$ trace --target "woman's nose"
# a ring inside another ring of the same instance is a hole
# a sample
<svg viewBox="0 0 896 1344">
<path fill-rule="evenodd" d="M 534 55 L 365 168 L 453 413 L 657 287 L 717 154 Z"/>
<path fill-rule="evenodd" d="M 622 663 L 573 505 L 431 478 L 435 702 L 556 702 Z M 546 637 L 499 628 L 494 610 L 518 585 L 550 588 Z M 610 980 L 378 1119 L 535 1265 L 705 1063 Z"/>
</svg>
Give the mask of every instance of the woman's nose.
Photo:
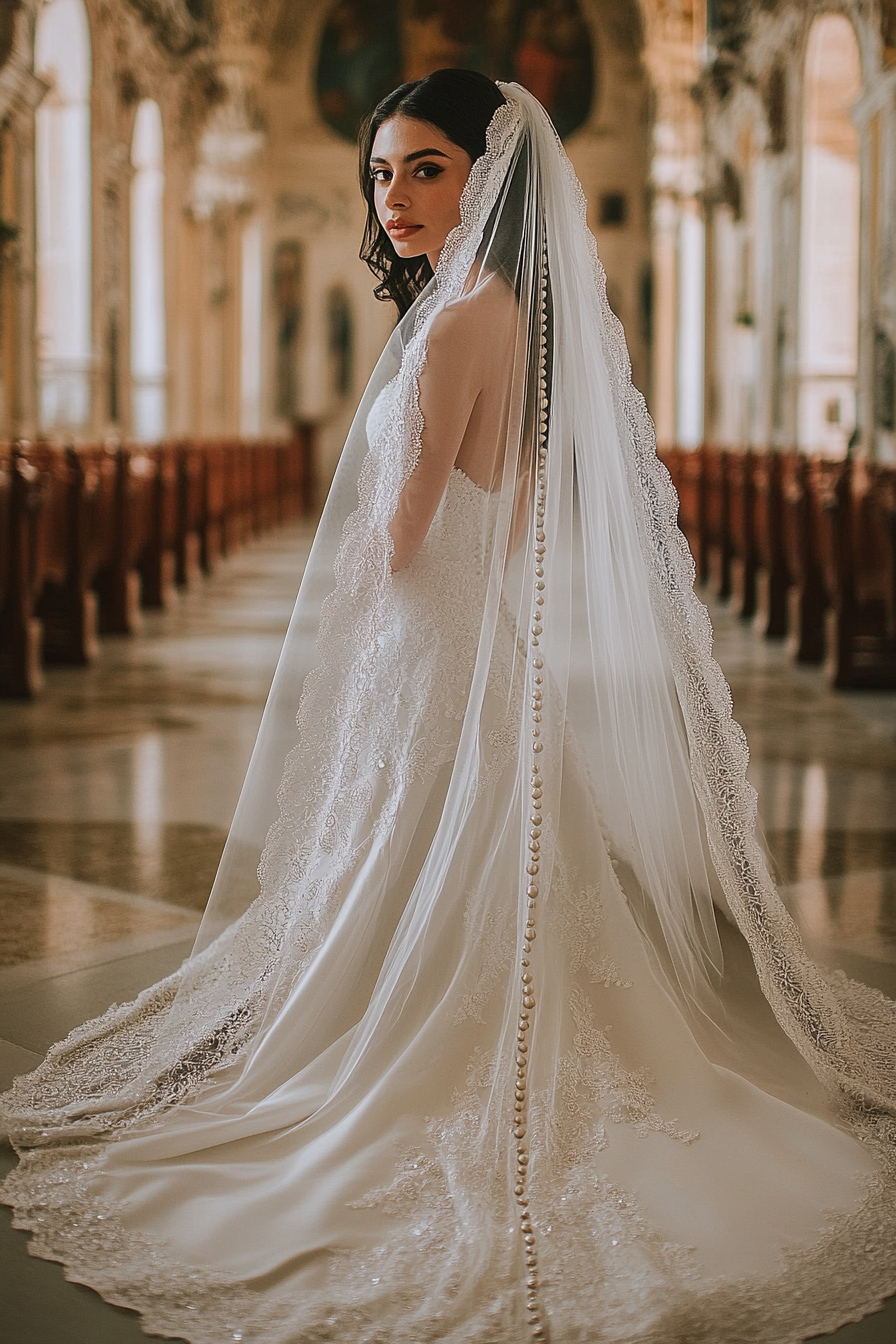
<svg viewBox="0 0 896 1344">
<path fill-rule="evenodd" d="M 408 203 L 406 189 L 395 177 L 388 185 L 385 197 L 385 204 L 389 209 L 402 208 L 406 207 Z"/>
</svg>

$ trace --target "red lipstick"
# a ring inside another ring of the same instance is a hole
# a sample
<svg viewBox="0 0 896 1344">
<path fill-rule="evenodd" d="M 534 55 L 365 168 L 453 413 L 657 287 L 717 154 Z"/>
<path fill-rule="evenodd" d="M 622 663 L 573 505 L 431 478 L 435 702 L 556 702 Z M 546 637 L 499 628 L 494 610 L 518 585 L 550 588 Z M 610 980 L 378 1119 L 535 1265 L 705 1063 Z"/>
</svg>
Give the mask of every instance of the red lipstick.
<svg viewBox="0 0 896 1344">
<path fill-rule="evenodd" d="M 400 241 L 409 238 L 418 232 L 423 226 L 410 223 L 400 220 L 389 220 L 386 225 L 387 230 L 390 236 L 393 240 Z"/>
</svg>

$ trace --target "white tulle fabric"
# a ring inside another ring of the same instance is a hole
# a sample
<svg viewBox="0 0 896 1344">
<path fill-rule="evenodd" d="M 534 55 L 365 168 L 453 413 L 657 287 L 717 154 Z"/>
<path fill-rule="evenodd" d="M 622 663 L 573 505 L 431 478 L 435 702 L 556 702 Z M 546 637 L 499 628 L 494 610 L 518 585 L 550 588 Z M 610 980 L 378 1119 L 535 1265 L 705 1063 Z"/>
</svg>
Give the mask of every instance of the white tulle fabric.
<svg viewBox="0 0 896 1344">
<path fill-rule="evenodd" d="M 878 994 L 813 966 L 773 886 L 755 836 L 755 798 L 746 780 L 746 748 L 720 671 L 644 403 L 635 389 L 574 174 L 539 103 L 508 85 L 432 283 L 389 343 L 358 411 L 313 551 L 196 952 L 174 976 L 75 1032 L 0 1102 L 21 1161 L 2 1193 L 39 1255 L 63 1261 L 70 1276 L 141 1312 L 146 1331 L 206 1344 L 238 1339 L 264 1344 L 586 1341 L 790 1344 L 873 1310 L 896 1284 L 896 1006 Z M 433 518 L 418 553 L 398 574 L 390 567 L 408 500 Z"/>
</svg>

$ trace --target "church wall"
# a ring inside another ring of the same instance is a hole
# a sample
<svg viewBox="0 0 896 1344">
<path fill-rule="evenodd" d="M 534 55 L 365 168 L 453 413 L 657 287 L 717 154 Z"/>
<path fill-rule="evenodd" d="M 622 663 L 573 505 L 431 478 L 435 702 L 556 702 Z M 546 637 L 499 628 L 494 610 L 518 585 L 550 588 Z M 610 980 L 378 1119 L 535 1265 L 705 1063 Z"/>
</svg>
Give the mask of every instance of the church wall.
<svg viewBox="0 0 896 1344">
<path fill-rule="evenodd" d="M 705 215 L 714 246 L 708 279 L 707 438 L 723 444 L 794 446 L 838 456 L 849 449 L 885 460 L 894 460 L 892 356 L 896 325 L 896 223 L 892 181 L 896 150 L 896 61 L 892 33 L 896 25 L 894 5 L 781 1 L 775 5 L 732 4 L 728 27 L 709 37 L 717 43 L 699 86 L 704 115 Z M 859 52 L 861 88 L 849 111 L 859 141 L 858 293 L 836 295 L 844 273 L 824 275 L 824 257 L 813 256 L 813 230 L 819 221 L 807 213 L 814 177 L 817 193 L 834 172 L 844 178 L 831 201 L 846 200 L 849 186 L 837 156 L 809 158 L 803 142 L 807 103 L 806 56 L 814 21 L 824 15 L 841 15 L 852 25 Z M 834 311 L 846 328 L 858 326 L 857 377 L 837 380 L 833 344 L 849 345 L 846 331 L 832 332 Z M 811 395 L 812 366 L 827 382 Z M 828 289 L 813 301 L 810 286 Z"/>
<path fill-rule="evenodd" d="M 325 125 L 317 106 L 314 83 L 320 35 L 331 5 L 317 1 L 274 34 L 269 71 L 260 96 L 269 138 L 256 177 L 262 234 L 264 339 L 261 419 L 267 429 L 283 428 L 288 403 L 284 398 L 284 327 L 293 304 L 294 413 L 319 425 L 317 471 L 322 485 L 330 480 L 359 396 L 394 323 L 394 308 L 373 298 L 373 278 L 357 256 L 366 215 L 357 184 L 357 149 Z M 353 333 L 348 385 L 340 392 L 333 374 L 326 296 L 341 287 L 348 299 Z M 275 276 L 277 254 L 295 253 L 299 274 L 297 295 L 278 293 Z"/>
<path fill-rule="evenodd" d="M 90 36 L 90 214 L 87 276 L 89 317 L 85 406 L 73 415 L 41 416 L 38 393 L 38 316 L 36 310 L 35 109 L 54 94 L 35 72 L 34 38 L 40 0 L 23 0 L 13 15 L 14 40 L 0 75 L 0 122 L 4 159 L 0 172 L 4 215 L 2 289 L 2 397 L 0 401 L 0 434 L 32 436 L 45 429 L 54 435 L 94 438 L 105 434 L 126 435 L 131 432 L 130 319 L 130 156 L 134 119 L 140 99 L 150 97 L 159 103 L 164 127 L 166 185 L 164 242 L 168 349 L 190 345 L 183 328 L 192 322 L 183 294 L 178 254 L 183 251 L 183 216 L 195 154 L 195 139 L 215 87 L 206 50 L 186 35 L 187 50 L 179 50 L 170 31 L 165 39 L 131 5 L 110 0 L 84 0 Z M 180 376 L 190 365 L 169 359 L 169 428 L 197 429 L 196 406 L 188 378 Z M 146 2 L 142 10 L 151 14 L 156 7 Z M 179 2 L 169 7 L 172 14 L 179 12 Z"/>
<path fill-rule="evenodd" d="M 712 6 L 728 24 L 704 40 L 703 8 L 689 0 L 668 4 L 579 0 L 593 50 L 595 94 L 589 115 L 565 142 L 588 198 L 588 214 L 607 273 L 610 301 L 625 325 L 636 384 L 647 393 L 661 442 L 790 445 L 799 441 L 800 249 L 804 227 L 801 140 L 805 51 L 812 18 L 824 10 L 849 14 L 861 51 L 863 92 L 853 111 L 859 131 L 861 208 L 858 371 L 859 445 L 880 458 L 893 454 L 892 357 L 896 335 L 894 52 L 892 5 L 738 1 Z M 86 0 L 92 40 L 92 356 L 90 417 L 78 435 L 132 434 L 130 333 L 131 143 L 140 99 L 156 100 L 163 124 L 166 411 L 169 434 L 285 431 L 295 417 L 317 424 L 321 485 L 330 477 L 359 394 L 392 326 L 394 311 L 372 299 L 372 279 L 357 256 L 363 221 L 354 147 L 324 121 L 316 85 L 318 55 L 332 0 L 209 1 L 203 26 L 181 0 Z M 33 120 L 42 89 L 32 75 L 31 93 L 7 117 L 4 144 L 16 167 L 0 166 L 0 189 L 22 217 L 0 288 L 4 344 L 0 431 L 32 433 L 37 426 L 33 295 Z M 413 29 L 405 57 L 415 67 L 453 57 L 433 23 Z M 38 0 L 25 0 L 23 9 L 32 28 Z"/>
<path fill-rule="evenodd" d="M 644 393 L 650 390 L 649 316 L 645 311 L 645 287 L 651 264 L 650 220 L 648 190 L 650 166 L 651 107 L 650 86 L 643 60 L 643 34 L 636 6 L 611 5 L 602 0 L 582 6 L 590 22 L 594 41 L 597 94 L 586 124 L 569 138 L 566 147 L 588 200 L 588 217 L 607 276 L 608 298 L 624 327 L 632 361 L 633 381 Z"/>
<path fill-rule="evenodd" d="M 330 129 L 320 113 L 315 83 L 320 41 L 332 0 L 292 4 L 263 0 L 248 9 L 236 0 L 210 0 L 202 22 L 179 0 L 84 0 L 90 32 L 90 270 L 89 405 L 79 422 L 46 425 L 52 434 L 91 438 L 134 433 L 131 367 L 131 154 L 135 119 L 141 99 L 156 101 L 162 118 L 164 193 L 165 420 L 169 434 L 283 431 L 295 416 L 318 424 L 321 481 L 330 476 L 357 399 L 395 319 L 391 306 L 372 299 L 373 280 L 357 256 L 365 216 L 357 189 L 355 147 Z M 589 200 L 588 215 L 607 271 L 609 299 L 626 327 L 636 384 L 650 391 L 651 201 L 649 182 L 653 102 L 644 55 L 645 28 L 637 5 L 580 0 L 593 48 L 596 92 L 590 113 L 566 143 Z M 35 362 L 34 110 L 48 90 L 33 74 L 33 28 L 40 0 L 23 0 L 23 38 L 17 57 L 31 94 L 7 114 L 5 146 L 15 165 L 0 169 L 6 201 L 15 185 L 16 234 L 5 275 L 4 397 L 0 398 L 0 432 L 33 434 L 40 429 Z M 406 58 L 414 65 L 444 63 L 453 55 L 431 25 L 415 28 Z M 291 247 L 299 270 L 286 327 L 277 261 Z M 284 401 L 284 338 L 290 342 L 292 388 Z M 253 291 L 246 290 L 246 238 L 255 250 Z"/>
<path fill-rule="evenodd" d="M 94 342 L 96 365 L 93 434 L 133 432 L 130 342 L 130 219 L 131 149 L 137 108 L 144 97 L 156 100 L 161 113 L 164 154 L 163 241 L 168 379 L 165 387 L 169 432 L 200 432 L 205 415 L 196 366 L 197 314 L 195 230 L 189 217 L 190 185 L 197 136 L 215 87 L 209 58 L 200 51 L 185 54 L 167 51 L 154 32 L 129 5 L 113 0 L 88 0 L 94 56 L 93 133 Z"/>
<path fill-rule="evenodd" d="M 37 420 L 37 377 L 35 261 L 35 110 L 46 93 L 46 86 L 32 74 L 36 0 L 25 0 L 16 10 L 6 9 L 0 31 L 2 76 L 0 86 L 0 244 L 0 432 L 31 435 Z"/>
<path fill-rule="evenodd" d="M 330 0 L 283 12 L 271 38 L 269 64 L 258 93 L 267 139 L 254 169 L 253 180 L 263 237 L 266 318 L 262 421 L 267 428 L 277 428 L 277 315 L 273 314 L 277 249 L 294 243 L 301 255 L 302 289 L 296 346 L 296 406 L 299 414 L 319 424 L 319 472 L 324 483 L 331 475 L 359 395 L 394 321 L 393 306 L 372 299 L 373 278 L 357 257 L 365 215 L 357 184 L 357 157 L 354 145 L 335 133 L 322 118 L 316 95 L 315 74 L 321 34 L 332 6 Z M 646 195 L 649 153 L 649 89 L 639 50 L 642 38 L 637 9 L 592 0 L 581 7 L 594 43 L 598 94 L 585 124 L 568 138 L 567 147 L 589 199 L 589 221 L 597 236 L 609 280 L 609 298 L 628 331 L 636 383 L 646 390 L 649 378 L 648 331 L 643 307 L 650 248 Z M 342 289 L 351 305 L 353 336 L 352 380 L 340 394 L 334 387 L 334 360 L 327 320 L 328 295 Z"/>
<path fill-rule="evenodd" d="M 705 29 L 703 5 L 687 0 L 672 5 L 642 0 L 645 39 L 643 58 L 650 80 L 652 109 L 650 149 L 651 319 L 649 406 L 655 422 L 659 444 L 664 447 L 680 442 L 692 448 L 703 438 L 706 254 L 713 241 L 706 233 L 702 204 L 703 171 L 700 114 L 692 92 L 699 75 Z"/>
</svg>

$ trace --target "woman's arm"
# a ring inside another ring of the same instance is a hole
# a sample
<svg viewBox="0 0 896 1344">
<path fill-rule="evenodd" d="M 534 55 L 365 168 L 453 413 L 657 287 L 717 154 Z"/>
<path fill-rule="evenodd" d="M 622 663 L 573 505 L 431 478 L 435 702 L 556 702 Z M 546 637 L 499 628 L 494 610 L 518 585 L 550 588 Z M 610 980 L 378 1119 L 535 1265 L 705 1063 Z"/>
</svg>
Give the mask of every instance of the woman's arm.
<svg viewBox="0 0 896 1344">
<path fill-rule="evenodd" d="M 438 315 L 428 336 L 426 364 L 419 380 L 420 408 L 424 424 L 420 457 L 402 491 L 389 529 L 394 545 L 391 567 L 395 573 L 409 566 L 422 545 L 443 495 L 462 442 L 475 402 L 482 389 L 483 363 L 470 336 L 470 324 L 462 301 L 457 306 L 451 305 Z"/>
</svg>

